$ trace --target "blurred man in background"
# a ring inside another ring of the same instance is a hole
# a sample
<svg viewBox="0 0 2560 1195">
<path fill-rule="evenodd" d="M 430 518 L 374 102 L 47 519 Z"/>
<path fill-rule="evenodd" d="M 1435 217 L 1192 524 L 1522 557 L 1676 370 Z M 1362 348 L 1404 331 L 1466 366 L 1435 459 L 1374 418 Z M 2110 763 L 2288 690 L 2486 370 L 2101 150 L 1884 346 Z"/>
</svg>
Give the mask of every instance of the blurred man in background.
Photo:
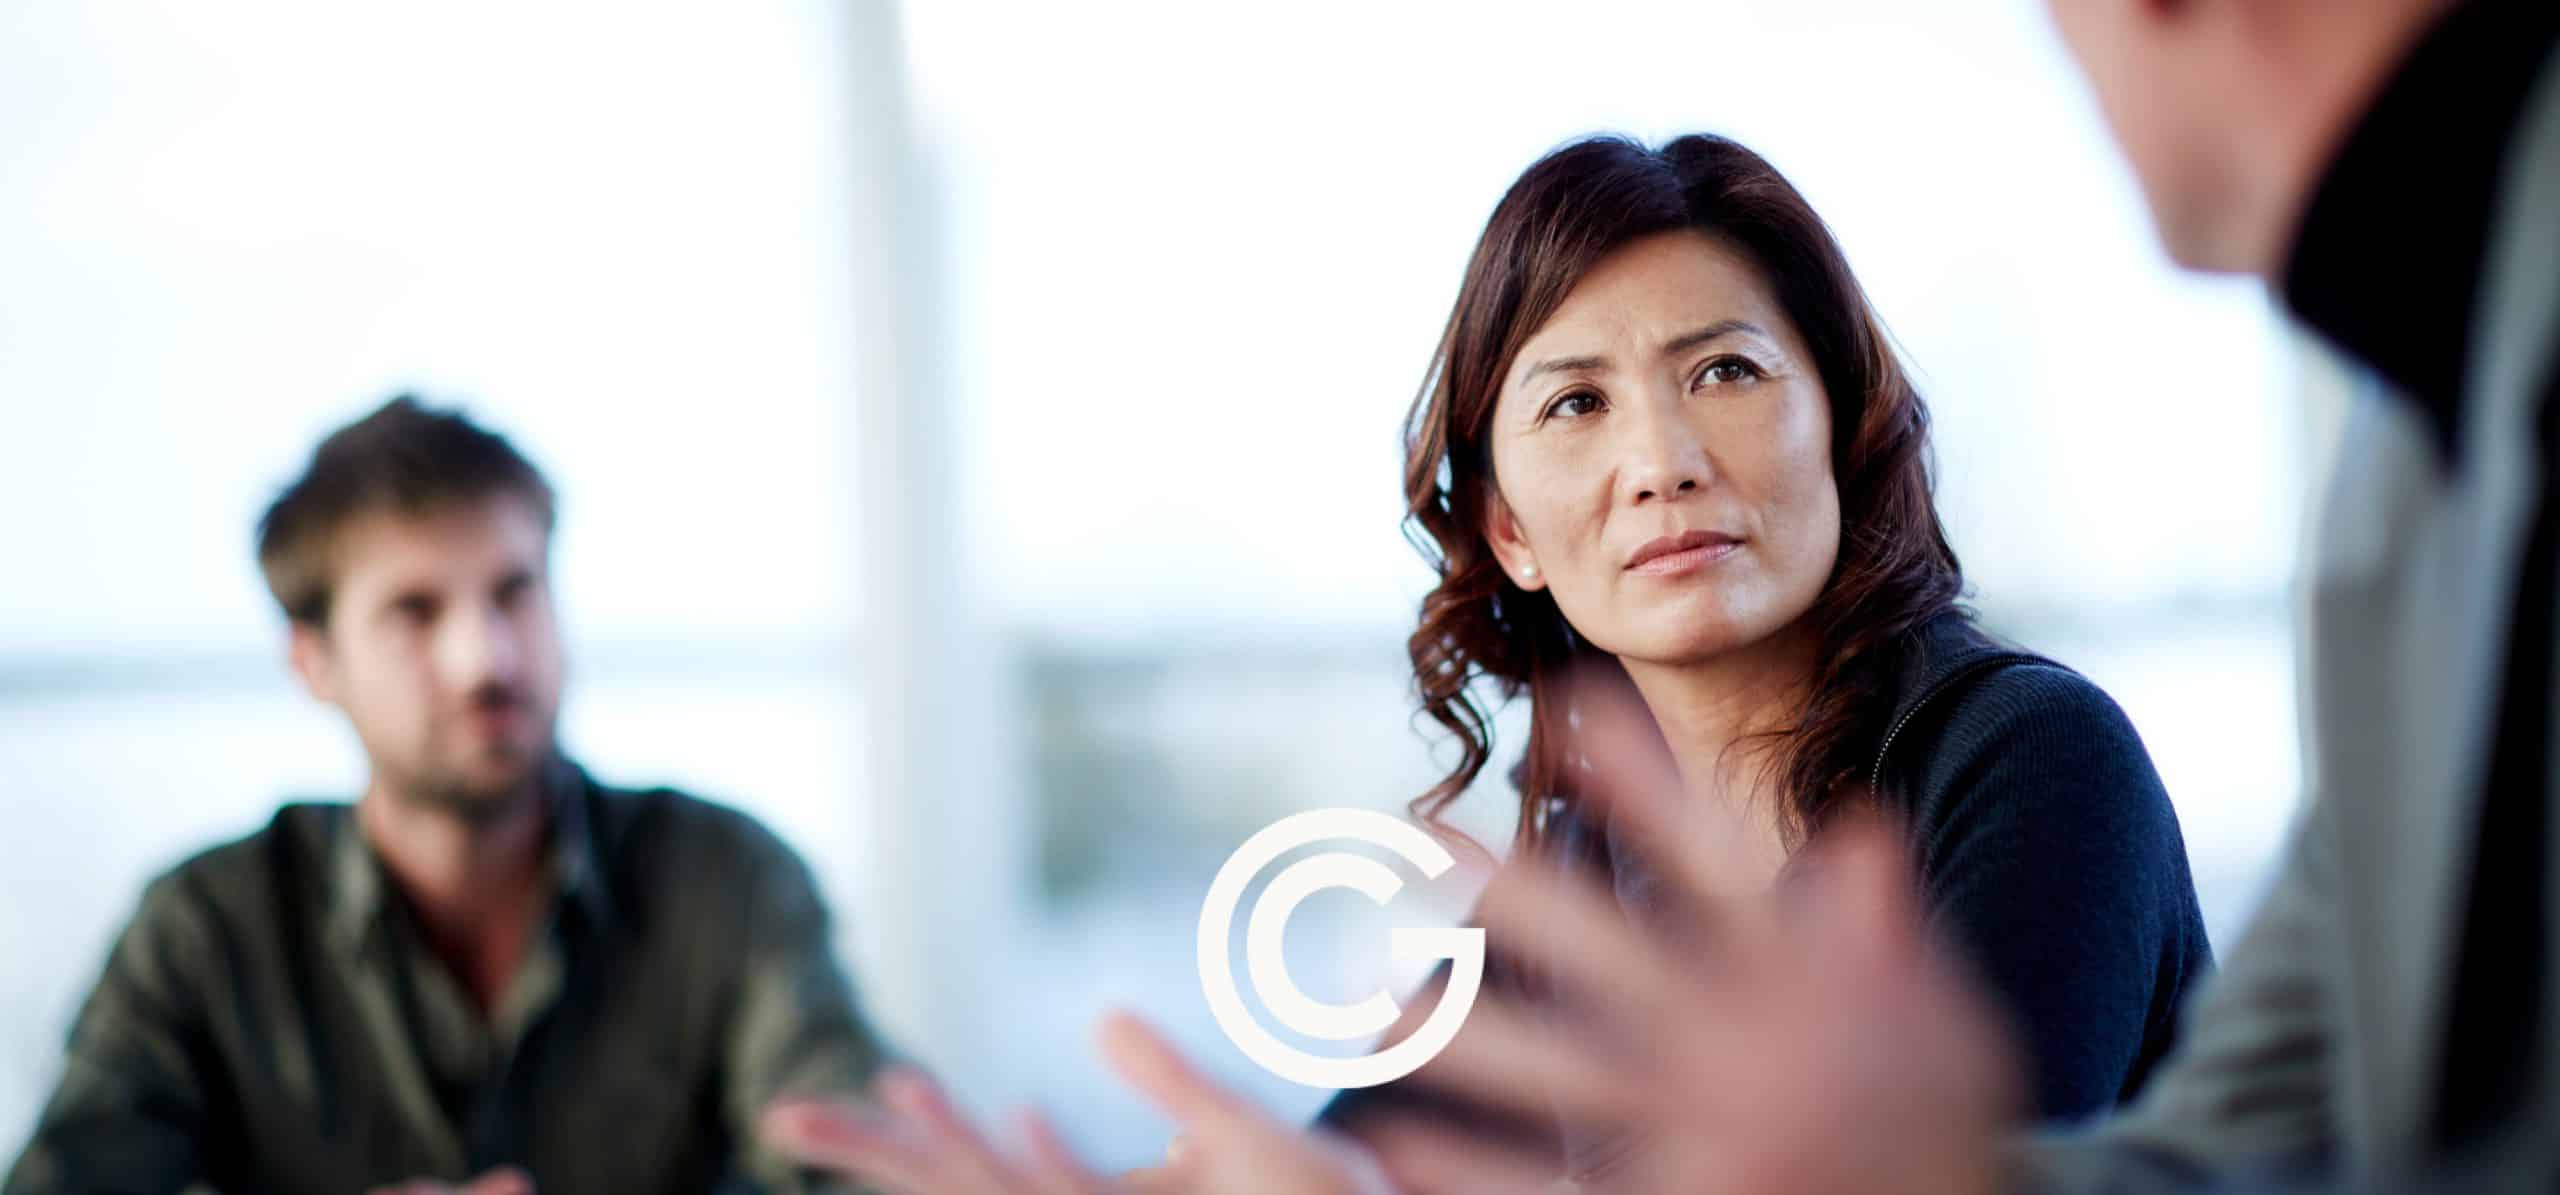
<svg viewBox="0 0 2560 1195">
<path fill-rule="evenodd" d="M 749 816 L 669 790 L 625 791 L 597 783 L 561 753 L 555 727 L 565 668 L 547 567 L 555 503 L 547 480 L 499 435 L 403 396 L 328 438 L 259 524 L 258 560 L 289 622 L 290 668 L 310 693 L 344 713 L 368 760 L 369 785 L 355 804 L 290 804 L 259 832 L 192 858 L 151 885 L 76 1020 L 63 1077 L 5 1186 L 7 1194 L 108 1191 L 354 1192 L 377 1188 L 616 1193 L 795 1188 L 799 1176 L 755 1144 L 751 1117 L 775 1096 L 857 1091 L 884 1055 L 831 951 L 828 916 L 803 861 Z"/>
</svg>

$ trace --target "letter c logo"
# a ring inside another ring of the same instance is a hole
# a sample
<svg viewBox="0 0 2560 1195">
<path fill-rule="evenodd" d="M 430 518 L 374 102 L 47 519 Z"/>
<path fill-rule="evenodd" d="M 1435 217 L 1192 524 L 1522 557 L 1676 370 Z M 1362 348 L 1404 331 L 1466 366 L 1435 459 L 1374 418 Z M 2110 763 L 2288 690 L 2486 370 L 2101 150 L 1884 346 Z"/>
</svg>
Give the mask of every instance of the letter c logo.
<svg viewBox="0 0 2560 1195">
<path fill-rule="evenodd" d="M 1385 1050 L 1352 1058 L 1310 1054 L 1275 1037 L 1246 1008 L 1227 960 L 1233 919 L 1249 882 L 1283 853 L 1315 842 L 1348 839 L 1388 849 L 1415 865 L 1426 878 L 1437 878 L 1456 863 L 1448 851 L 1423 830 L 1380 811 L 1344 808 L 1311 811 L 1286 817 L 1249 838 L 1222 866 L 1204 899 L 1198 932 L 1198 962 L 1210 1008 L 1226 1036 L 1253 1061 L 1283 1078 L 1312 1087 L 1360 1089 L 1405 1077 L 1437 1055 L 1453 1038 L 1479 993 L 1485 962 L 1483 929 L 1396 928 L 1390 932 L 1391 956 L 1399 960 L 1451 959 L 1452 969 L 1442 1001 L 1410 1036 Z M 1384 991 L 1345 1006 L 1309 998 L 1289 977 L 1282 956 L 1282 936 L 1289 916 L 1309 895 L 1330 887 L 1353 888 L 1383 907 L 1402 889 L 1403 881 L 1386 865 L 1366 855 L 1337 851 L 1306 857 L 1278 873 L 1256 901 L 1246 926 L 1246 963 L 1254 990 L 1281 1024 L 1308 1037 L 1336 1042 L 1385 1032 L 1401 1011 Z"/>
</svg>

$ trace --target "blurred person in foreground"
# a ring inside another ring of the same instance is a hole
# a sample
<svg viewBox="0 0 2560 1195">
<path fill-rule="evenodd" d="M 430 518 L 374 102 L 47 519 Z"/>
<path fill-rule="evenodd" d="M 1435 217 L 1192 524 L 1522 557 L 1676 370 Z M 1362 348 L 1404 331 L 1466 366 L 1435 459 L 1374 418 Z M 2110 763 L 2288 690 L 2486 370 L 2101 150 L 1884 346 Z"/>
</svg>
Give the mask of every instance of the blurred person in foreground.
<svg viewBox="0 0 2560 1195">
<path fill-rule="evenodd" d="M 777 1094 L 858 1092 L 884 1054 L 832 953 L 827 912 L 802 860 L 748 815 L 668 790 L 628 791 L 596 782 L 560 752 L 555 726 L 565 671 L 548 565 L 555 499 L 547 480 L 505 440 L 459 415 L 401 397 L 328 437 L 259 523 L 258 559 L 289 624 L 289 665 L 305 689 L 344 714 L 366 754 L 370 781 L 355 804 L 288 804 L 261 831 L 191 858 L 151 884 L 75 1021 L 63 1077 L 4 1187 L 7 1193 L 174 1192 L 196 1183 L 231 1192 L 469 1191 L 474 1194 L 799 1189 L 804 1177 L 757 1143 L 750 1117 Z"/>
<path fill-rule="evenodd" d="M 1530 1089 L 1570 1113 L 1635 1117 L 1685 1156 L 1678 1192 L 2547 1191 L 2560 1188 L 2560 987 L 2553 974 L 2554 627 L 2560 542 L 2560 4 L 2426 0 L 2049 0 L 2143 186 L 2162 241 L 2184 266 L 2264 277 L 2306 324 L 2375 370 L 2386 390 L 2352 410 L 2309 569 L 2309 796 L 2271 893 L 2186 1018 L 2181 1043 L 2131 1110 L 2086 1132 L 2017 1138 L 2020 1070 L 1984 996 L 1927 941 L 1904 848 L 1891 832 L 1849 822 L 1826 834 L 1796 898 L 1764 914 L 1713 898 L 1731 851 L 1693 832 L 1674 777 L 1650 768 L 1633 710 L 1588 717 L 1593 800 L 1626 824 L 1658 827 L 1664 869 L 1726 929 L 1711 969 L 1626 927 L 1609 895 L 1510 867 L 1488 889 L 1478 917 L 1584 1000 L 1573 1025 L 1539 1022 L 1489 998 L 1434 1067 L 1438 1081 L 1486 1100 Z M 1415 1120 L 1383 1127 L 1363 1150 L 1335 1137 L 1294 1136 L 1192 1074 L 1139 1027 L 1115 1022 L 1105 1042 L 1125 1073 L 1230 1161 L 1205 1189 L 1243 1192 L 1544 1191 L 1547 1159 Z M 772 1130 L 804 1155 L 932 1180 L 943 1191 L 1105 1191 L 1036 1131 L 1028 1149 L 1004 1153 L 908 1089 L 894 1132 L 838 1109 L 785 1108 Z"/>
</svg>

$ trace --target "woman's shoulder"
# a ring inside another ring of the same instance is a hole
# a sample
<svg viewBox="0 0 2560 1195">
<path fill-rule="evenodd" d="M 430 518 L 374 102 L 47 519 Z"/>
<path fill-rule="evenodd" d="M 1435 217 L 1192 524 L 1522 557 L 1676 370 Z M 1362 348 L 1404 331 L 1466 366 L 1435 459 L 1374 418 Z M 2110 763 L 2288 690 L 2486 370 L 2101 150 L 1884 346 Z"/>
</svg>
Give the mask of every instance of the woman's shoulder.
<svg viewBox="0 0 2560 1195">
<path fill-rule="evenodd" d="M 1931 702 L 1900 789 L 1918 869 L 1930 906 L 2022 1031 L 2042 1113 L 2071 1118 L 2105 1107 L 2133 1088 L 2173 1035 L 2174 1016 L 2193 980 L 2209 970 L 2212 958 L 2174 808 L 2130 718 L 2102 686 L 2067 666 L 2031 652 L 2012 651 L 1960 677 Z"/>
<path fill-rule="evenodd" d="M 2045 740 L 2086 741 L 2139 751 L 2142 747 L 2128 715 L 2107 691 L 2078 671 L 2051 659 L 2031 654 L 2009 659 L 1984 671 L 1947 694 L 1939 734 L 1951 746 L 1964 746 L 1963 740 L 1980 739 L 1983 745 L 2010 747 L 2045 745 Z"/>
<path fill-rule="evenodd" d="M 1890 724 L 1894 730 L 1924 730 L 1938 740 L 1986 737 L 1999 740 L 2064 731 L 2108 733 L 2131 730 L 2123 711 L 2104 689 L 2067 665 L 1986 631 L 1967 613 L 1955 612 L 1934 618 L 1911 631 L 1902 653 Z"/>
<path fill-rule="evenodd" d="M 2057 830 L 2074 824 L 2101 834 L 2174 820 L 2167 796 L 2137 729 L 2121 706 L 2099 684 L 2055 660 L 2005 644 L 1973 653 L 1977 663 L 1939 678 L 1929 693 L 1905 695 L 1900 734 L 1889 745 L 1894 758 L 1890 774 L 1916 828 L 1925 834 L 1960 820 L 2022 817 L 2043 821 Z"/>
</svg>

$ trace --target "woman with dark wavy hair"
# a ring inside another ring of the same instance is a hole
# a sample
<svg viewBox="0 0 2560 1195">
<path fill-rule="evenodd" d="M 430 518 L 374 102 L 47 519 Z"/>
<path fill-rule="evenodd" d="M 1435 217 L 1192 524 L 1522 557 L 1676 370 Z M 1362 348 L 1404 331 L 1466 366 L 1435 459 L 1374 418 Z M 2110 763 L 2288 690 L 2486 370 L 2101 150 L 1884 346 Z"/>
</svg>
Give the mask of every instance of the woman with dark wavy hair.
<svg viewBox="0 0 2560 1195">
<path fill-rule="evenodd" d="M 1641 697 L 1685 793 L 1740 836 L 1723 895 L 1744 897 L 1781 887 L 1791 857 L 1844 810 L 1880 813 L 1907 830 L 1933 919 L 2007 1007 L 2044 1117 L 2077 1119 L 2127 1098 L 2170 1044 L 2181 995 L 2211 964 L 2175 814 L 2142 744 L 2116 704 L 2079 674 L 1988 637 L 1959 603 L 1963 577 L 1933 505 L 1927 411 L 1828 229 L 1793 187 L 1750 149 L 1716 136 L 1683 136 L 1655 150 L 1618 137 L 1579 140 L 1534 163 L 1499 203 L 1473 255 L 1429 377 L 1408 419 L 1405 487 L 1413 536 L 1439 572 L 1409 644 L 1422 710 L 1458 740 L 1457 765 L 1414 806 L 1430 822 L 1471 787 L 1496 754 L 1485 690 L 1530 702 L 1516 847 L 1601 869 L 1633 918 L 1679 932 L 1639 857 L 1578 802 L 1567 748 L 1571 685 L 1618 677 Z M 1628 1145 L 1588 1126 L 1563 1126 L 1569 1173 L 1608 1170 Z M 1369 1112 L 1420 1097 L 1395 1085 L 1340 1097 L 1323 1119 L 1354 1131 Z"/>
</svg>

